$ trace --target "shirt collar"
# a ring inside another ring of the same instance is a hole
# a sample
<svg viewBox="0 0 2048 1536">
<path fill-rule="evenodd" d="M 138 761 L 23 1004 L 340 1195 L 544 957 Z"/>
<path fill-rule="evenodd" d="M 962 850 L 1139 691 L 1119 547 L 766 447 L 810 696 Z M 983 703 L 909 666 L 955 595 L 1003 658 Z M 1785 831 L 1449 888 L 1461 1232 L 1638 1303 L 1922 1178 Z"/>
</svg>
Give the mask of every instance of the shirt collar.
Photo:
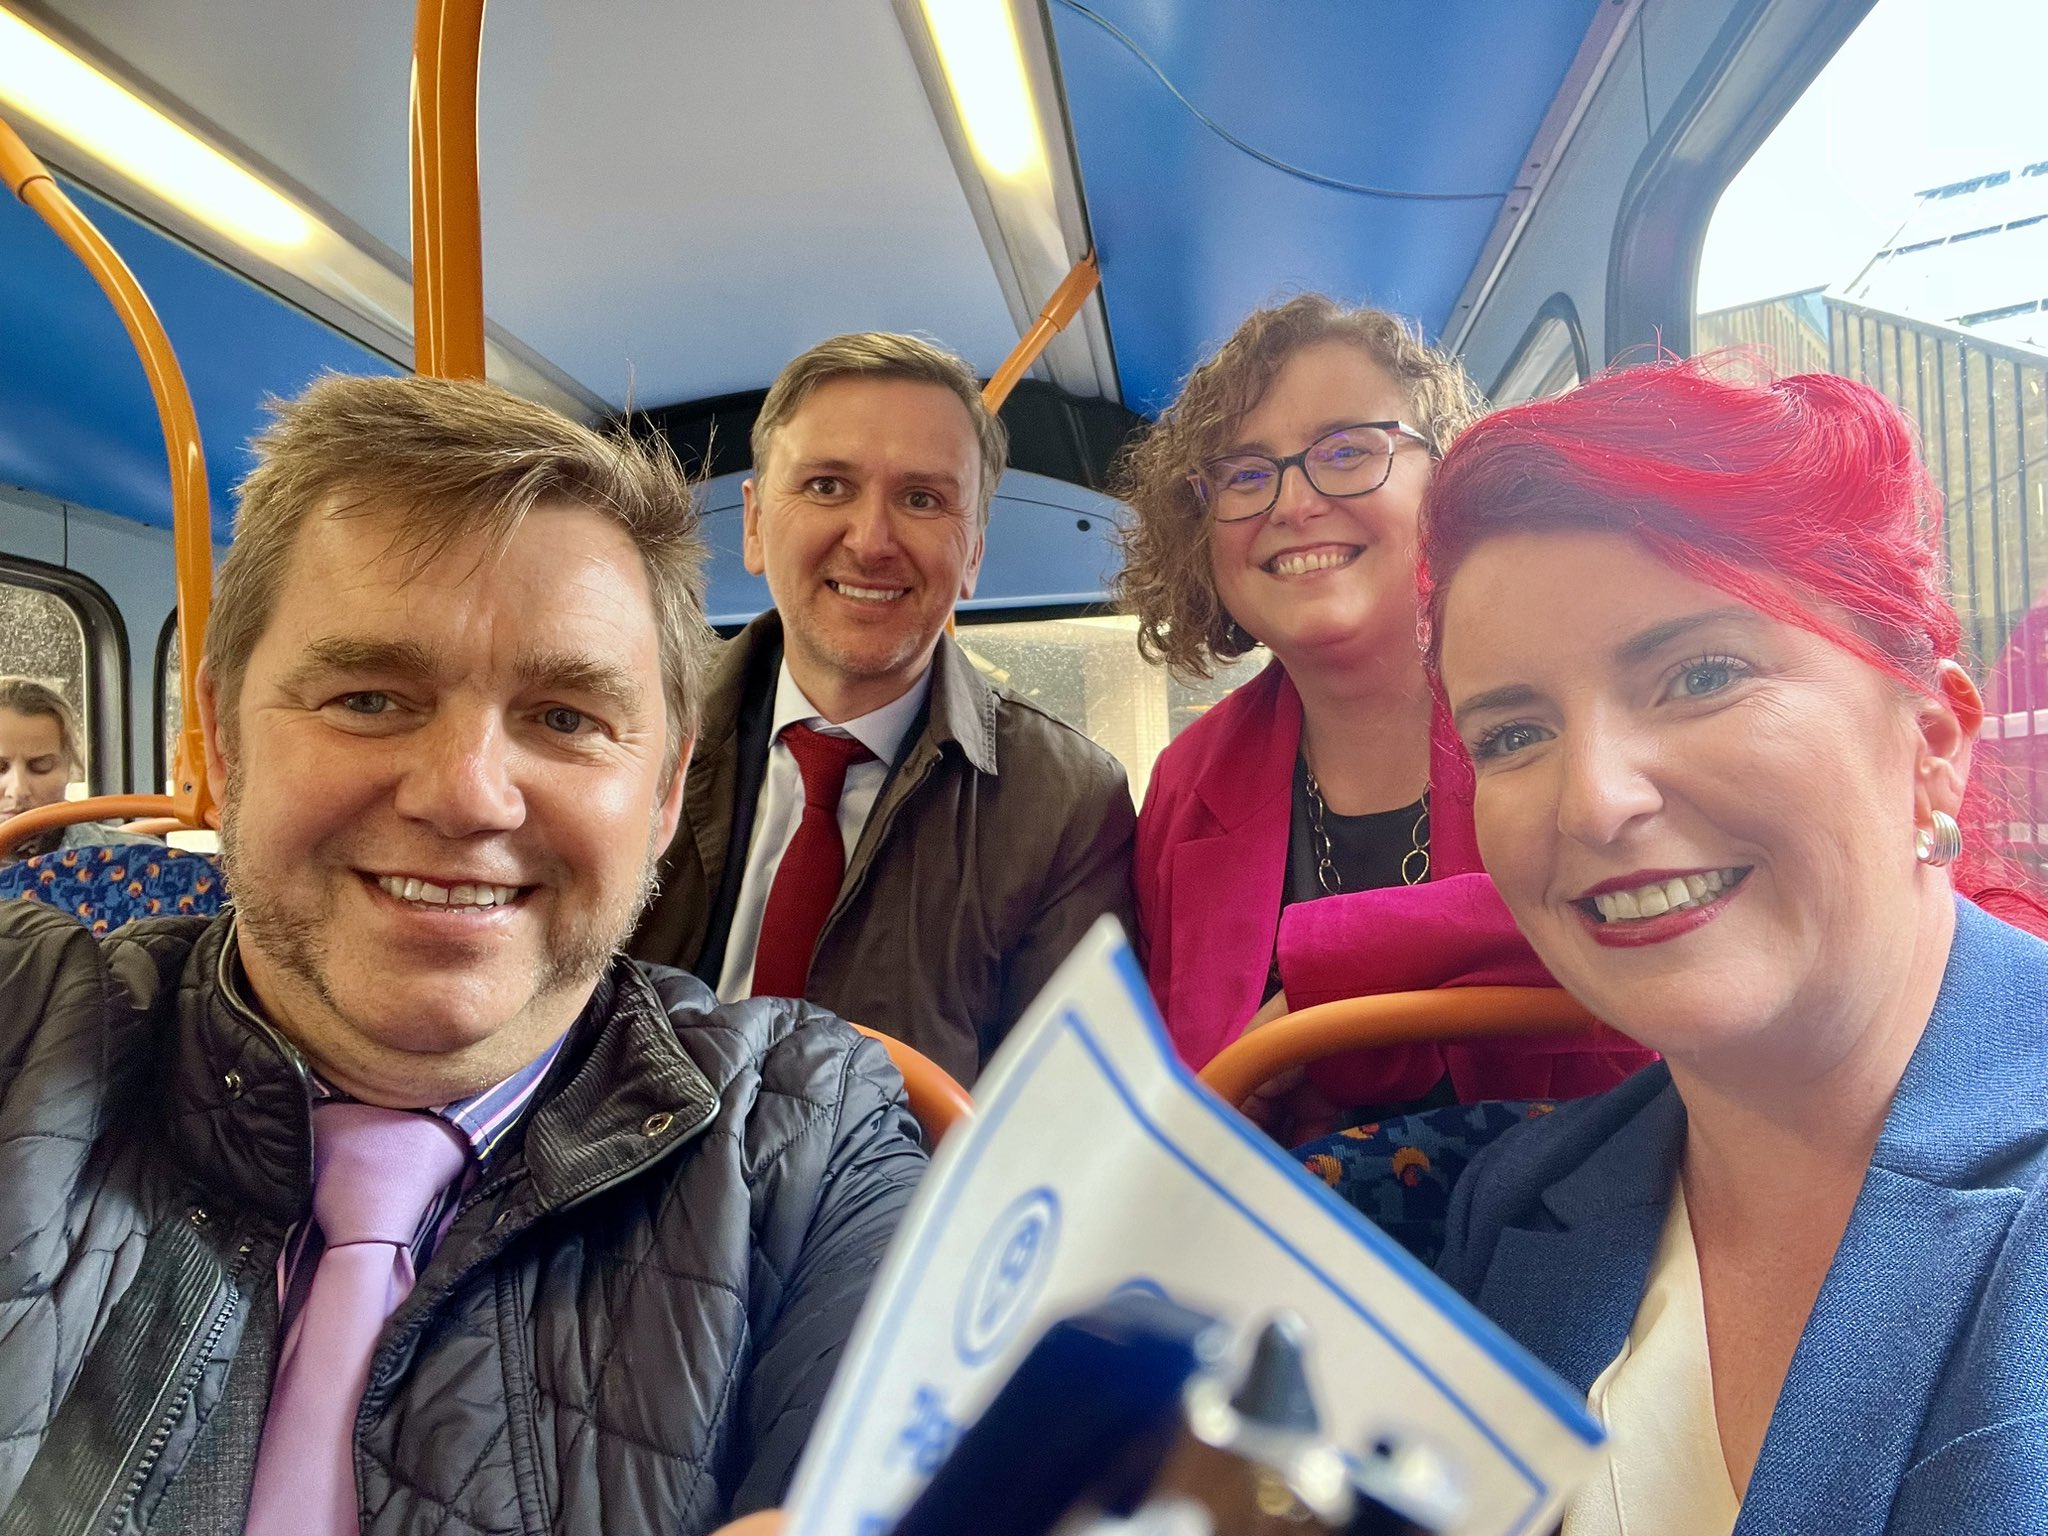
<svg viewBox="0 0 2048 1536">
<path fill-rule="evenodd" d="M 785 659 L 780 665 L 770 733 L 771 742 L 788 724 L 801 723 L 840 732 L 859 740 L 882 764 L 894 763 L 904 739 L 924 705 L 931 686 L 932 673 L 929 664 L 916 683 L 900 697 L 875 710 L 850 720 L 828 725 L 791 675 Z"/>
<path fill-rule="evenodd" d="M 426 1111 L 446 1120 L 462 1134 L 478 1164 L 485 1161 L 531 1105 L 536 1092 L 569 1036 L 567 1031 L 528 1064 L 500 1082 L 475 1094 L 446 1104 L 427 1107 Z M 315 1104 L 347 1097 L 308 1067 L 307 1075 Z"/>
</svg>

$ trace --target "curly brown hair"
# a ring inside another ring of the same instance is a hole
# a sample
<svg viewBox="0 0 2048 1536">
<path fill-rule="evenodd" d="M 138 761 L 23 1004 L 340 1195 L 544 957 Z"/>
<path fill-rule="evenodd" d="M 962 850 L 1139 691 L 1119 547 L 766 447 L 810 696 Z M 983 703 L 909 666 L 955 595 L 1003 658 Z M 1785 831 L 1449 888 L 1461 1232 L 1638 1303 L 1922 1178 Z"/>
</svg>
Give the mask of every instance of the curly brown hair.
<svg viewBox="0 0 2048 1536">
<path fill-rule="evenodd" d="M 1243 655 L 1256 644 L 1228 615 L 1216 591 L 1210 558 L 1210 522 L 1188 479 L 1202 464 L 1227 449 L 1243 418 L 1256 407 L 1285 363 L 1302 348 L 1329 340 L 1360 346 L 1404 390 L 1411 425 L 1426 435 L 1434 457 L 1483 412 L 1485 402 L 1457 359 L 1425 343 L 1413 323 L 1375 308 L 1350 309 L 1322 294 L 1306 294 L 1251 313 L 1216 353 L 1189 375 L 1178 397 L 1118 462 L 1112 489 L 1133 514 L 1116 536 L 1125 563 L 1112 584 L 1119 607 L 1138 616 L 1140 653 L 1186 679 L 1207 679 L 1217 666 Z"/>
</svg>

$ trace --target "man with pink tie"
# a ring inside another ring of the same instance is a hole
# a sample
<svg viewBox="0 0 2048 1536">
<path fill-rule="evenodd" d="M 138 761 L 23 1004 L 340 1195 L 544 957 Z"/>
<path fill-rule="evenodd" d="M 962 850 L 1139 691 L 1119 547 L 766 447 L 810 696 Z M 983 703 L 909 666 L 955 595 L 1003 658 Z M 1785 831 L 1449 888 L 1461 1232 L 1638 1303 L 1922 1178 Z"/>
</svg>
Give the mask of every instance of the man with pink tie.
<svg viewBox="0 0 2048 1536">
<path fill-rule="evenodd" d="M 314 384 L 259 440 L 213 612 L 199 694 L 234 906 L 221 917 L 148 920 L 96 941 L 67 914 L 19 902 L 0 915 L 0 1531 L 369 1536 L 421 1531 L 700 1532 L 778 1500 L 924 1157 L 887 1057 L 823 1011 L 772 999 L 724 1006 L 694 978 L 619 958 L 679 814 L 703 683 L 702 551 L 686 482 L 665 449 L 599 435 L 488 386 L 422 379 L 326 379 Z"/>
</svg>

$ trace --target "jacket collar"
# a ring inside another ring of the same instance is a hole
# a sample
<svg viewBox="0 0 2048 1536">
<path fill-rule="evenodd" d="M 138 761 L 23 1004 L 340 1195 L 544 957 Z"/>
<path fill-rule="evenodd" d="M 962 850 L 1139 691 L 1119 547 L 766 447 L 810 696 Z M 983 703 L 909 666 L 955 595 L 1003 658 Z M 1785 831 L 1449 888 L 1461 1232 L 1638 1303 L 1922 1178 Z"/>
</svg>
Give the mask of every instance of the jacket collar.
<svg viewBox="0 0 2048 1536">
<path fill-rule="evenodd" d="M 1229 738 L 1233 744 L 1250 744 L 1251 750 L 1242 756 L 1218 753 L 1204 761 L 1191 786 L 1221 834 L 1233 834 L 1270 807 L 1276 795 L 1284 799 L 1292 793 L 1294 761 L 1300 746 L 1303 713 L 1300 697 L 1282 665 L 1276 659 L 1222 704 L 1239 714 Z"/>
<path fill-rule="evenodd" d="M 935 651 L 927 734 L 935 745 L 954 744 L 978 772 L 993 776 L 999 772 L 996 747 L 996 695 L 951 636 L 941 634 Z"/>
<path fill-rule="evenodd" d="M 524 1162 L 532 1175 L 539 1208 L 553 1210 L 572 1203 L 665 1155 L 708 1123 L 718 1104 L 718 1092 L 678 1041 L 673 1025 L 652 986 L 632 963 L 616 956 L 570 1034 L 571 1045 L 531 1115 L 524 1146 Z"/>
<path fill-rule="evenodd" d="M 779 616 L 771 609 L 719 646 L 714 653 L 705 679 L 703 712 L 699 723 L 698 754 L 711 754 L 729 750 L 736 737 L 743 702 L 751 686 L 764 674 L 771 689 L 783 646 Z"/>
<path fill-rule="evenodd" d="M 1275 796 L 1291 801 L 1295 761 L 1301 742 L 1304 715 L 1300 696 L 1282 664 L 1276 660 L 1219 707 L 1238 710 L 1231 741 L 1252 744 L 1251 752 L 1242 756 L 1215 754 L 1202 763 L 1191 785 L 1221 835 L 1237 834 L 1262 813 L 1285 819 L 1274 805 Z M 1439 699 L 1432 710 L 1429 770 L 1432 878 L 1482 872 L 1473 824 L 1473 775 L 1463 749 Z"/>
<path fill-rule="evenodd" d="M 2048 1138 L 2048 1043 L 2038 1022 L 2048 1010 L 2048 947 L 1959 900 L 1955 939 L 1935 1009 L 1905 1072 L 1844 1236 L 1793 1359 L 1736 1530 L 1880 1531 L 1955 1340 L 1965 1327 L 2023 1192 L 2001 1186 L 2005 1170 Z M 1557 1225 L 1506 1228 L 1499 1237 L 1478 1299 L 1483 1309 L 1583 1392 L 1620 1349 L 1641 1298 L 1684 1142 L 1684 1108 L 1660 1063 L 1664 1084 L 1633 1118 L 1540 1196 L 1544 1212 Z M 1873 1347 L 1886 1358 L 1883 1372 L 1868 1369 Z"/>
<path fill-rule="evenodd" d="M 235 954 L 235 920 L 231 914 L 209 923 L 196 937 L 177 990 L 176 1032 L 170 1048 L 169 1091 L 162 1096 L 172 1150 L 210 1188 L 272 1222 L 296 1222 L 310 1206 L 313 1172 L 310 1092 L 304 1060 L 248 995 Z M 568 1204 L 671 1150 L 711 1117 L 717 1093 L 681 1046 L 657 995 L 630 962 L 616 957 L 594 990 L 530 1111 L 522 1155 L 541 1209 Z"/>
<path fill-rule="evenodd" d="M 910 735 L 906 752 L 922 740 L 956 745 L 977 772 L 997 774 L 996 727 L 997 697 L 952 637 L 941 634 L 933 656 L 930 691 L 923 729 Z M 771 608 L 756 618 L 721 648 L 711 668 L 706 691 L 708 707 L 701 726 L 701 749 L 709 753 L 729 750 L 737 731 L 742 701 L 753 688 L 773 689 L 783 649 L 784 630 L 779 613 Z"/>
<path fill-rule="evenodd" d="M 1873 1164 L 1935 1185 L 1972 1186 L 1984 1183 L 2017 1145 L 2048 1142 L 2048 1033 L 2040 1025 L 2048 1015 L 2048 946 L 1992 917 L 1971 902 L 1957 898 L 1954 942 L 1930 1022 L 1909 1062 L 1874 1155 Z"/>
<path fill-rule="evenodd" d="M 1686 1124 L 1684 1105 L 1661 1062 L 1644 1069 L 1648 1100 L 1569 1174 L 1541 1192 L 1541 1206 L 1552 1225 L 1507 1228 L 1500 1234 L 1477 1300 L 1480 1307 L 1582 1393 L 1617 1354 L 1634 1320 L 1676 1180 Z"/>
</svg>

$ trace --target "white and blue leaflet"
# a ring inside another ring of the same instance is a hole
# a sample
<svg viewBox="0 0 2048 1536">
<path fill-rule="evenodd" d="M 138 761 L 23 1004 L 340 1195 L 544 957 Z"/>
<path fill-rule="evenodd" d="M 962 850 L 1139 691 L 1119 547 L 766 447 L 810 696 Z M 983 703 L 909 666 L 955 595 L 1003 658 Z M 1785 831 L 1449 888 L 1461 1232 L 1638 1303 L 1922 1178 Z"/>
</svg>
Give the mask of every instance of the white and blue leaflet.
<svg viewBox="0 0 2048 1536">
<path fill-rule="evenodd" d="M 883 1536 L 1048 1325 L 1135 1284 L 1246 1329 L 1285 1308 L 1311 1329 L 1310 1377 L 1326 1430 L 1340 1443 L 1363 1448 L 1383 1433 L 1425 1437 L 1463 1470 L 1472 1505 L 1458 1536 L 1527 1536 L 1553 1528 L 1567 1494 L 1599 1462 L 1603 1434 L 1577 1395 L 1256 1130 L 1206 1092 L 1174 1057 L 1121 928 L 1106 917 L 1090 931 L 1011 1034 L 976 1086 L 977 1113 L 940 1147 L 871 1294 L 795 1479 L 789 1536 Z"/>
</svg>

